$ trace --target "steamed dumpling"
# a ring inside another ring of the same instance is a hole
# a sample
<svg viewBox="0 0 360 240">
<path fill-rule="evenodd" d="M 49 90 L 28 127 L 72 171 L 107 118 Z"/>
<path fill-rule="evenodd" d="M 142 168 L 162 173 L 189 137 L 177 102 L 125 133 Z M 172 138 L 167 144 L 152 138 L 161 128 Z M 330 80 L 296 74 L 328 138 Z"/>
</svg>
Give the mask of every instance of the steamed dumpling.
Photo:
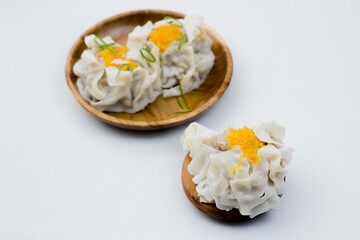
<svg viewBox="0 0 360 240">
<path fill-rule="evenodd" d="M 139 41 L 138 46 L 132 42 L 128 48 L 117 44 L 109 37 L 102 39 L 108 44 L 115 43 L 114 47 L 114 51 L 123 47 L 124 51 L 119 59 L 114 59 L 108 49 L 103 50 L 99 48 L 95 41 L 95 35 L 90 35 L 84 38 L 88 49 L 84 51 L 79 61 L 75 63 L 73 70 L 78 77 L 77 84 L 81 95 L 96 108 L 101 111 L 123 112 L 134 113 L 144 109 L 147 105 L 155 100 L 157 96 L 161 94 L 161 85 L 158 77 L 159 73 L 159 65 L 155 63 L 142 62 L 141 59 L 131 59 L 133 52 L 138 51 L 139 46 L 143 47 L 148 43 Z M 119 67 L 124 64 L 128 64 L 133 67 L 133 72 L 129 71 L 119 71 Z M 156 48 L 151 52 L 158 57 L 158 52 Z M 105 62 L 110 58 L 109 62 Z M 102 53 L 104 56 L 100 57 Z"/>
<path fill-rule="evenodd" d="M 285 133 L 285 129 L 274 121 L 262 124 L 254 129 L 245 128 L 239 130 L 233 129 L 226 129 L 223 133 L 219 134 L 196 123 L 192 123 L 185 131 L 181 139 L 184 150 L 190 153 L 192 160 L 188 167 L 189 174 L 194 175 L 193 182 L 197 185 L 196 190 L 202 203 L 214 203 L 219 209 L 228 211 L 232 209 L 238 209 L 242 215 L 247 215 L 252 218 L 269 210 L 279 208 L 280 204 L 280 197 L 283 193 L 286 173 L 286 167 L 290 163 L 293 150 L 282 143 Z"/>
<path fill-rule="evenodd" d="M 203 27 L 203 19 L 200 17 L 187 15 L 184 19 L 177 20 L 183 25 L 178 29 L 187 35 L 187 42 L 182 46 L 180 50 L 178 48 L 180 39 L 174 42 L 172 46 L 163 51 L 160 56 L 162 61 L 161 68 L 162 72 L 161 77 L 161 81 L 163 89 L 163 97 L 180 96 L 179 81 L 182 77 L 181 85 L 184 93 L 187 93 L 199 87 L 203 83 L 214 64 L 215 57 L 211 49 L 212 41 L 206 33 Z M 155 27 L 165 26 L 169 24 L 164 20 L 155 23 Z"/>
<path fill-rule="evenodd" d="M 181 81 L 183 93 L 189 92 L 199 87 L 206 77 L 214 64 L 214 55 L 211 50 L 212 42 L 204 30 L 202 18 L 193 16 L 186 16 L 185 19 L 172 20 L 179 24 L 169 24 L 168 20 L 162 20 L 155 23 L 149 22 L 142 26 L 137 26 L 129 35 L 125 46 L 117 44 L 108 36 L 102 39 L 94 35 L 86 36 L 84 40 L 87 48 L 73 67 L 74 74 L 78 77 L 77 84 L 80 94 L 94 107 L 101 111 L 136 113 L 151 103 L 161 94 L 165 97 L 177 96 L 181 95 L 179 85 Z M 179 41 L 187 35 L 187 42 L 186 40 L 179 50 Z M 154 60 L 150 61 L 143 56 L 144 53 Z"/>
</svg>

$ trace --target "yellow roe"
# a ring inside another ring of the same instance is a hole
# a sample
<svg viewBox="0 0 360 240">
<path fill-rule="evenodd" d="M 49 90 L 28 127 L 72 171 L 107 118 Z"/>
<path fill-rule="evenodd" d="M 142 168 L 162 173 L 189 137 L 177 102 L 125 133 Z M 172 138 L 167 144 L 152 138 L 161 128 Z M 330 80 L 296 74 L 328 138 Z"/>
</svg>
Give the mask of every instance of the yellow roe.
<svg viewBox="0 0 360 240">
<path fill-rule="evenodd" d="M 150 32 L 149 37 L 155 44 L 155 45 L 159 47 L 160 51 L 165 51 L 169 46 L 170 48 L 170 43 L 177 40 L 181 39 L 181 38 L 183 34 L 180 30 L 178 26 L 168 25 L 170 26 L 160 26 L 155 29 L 155 32 Z"/>
<path fill-rule="evenodd" d="M 233 174 L 234 172 L 235 174 L 236 169 L 242 165 L 243 163 L 244 162 L 240 162 L 239 164 L 230 171 L 229 176 Z"/>
<path fill-rule="evenodd" d="M 105 65 L 105 67 L 115 67 L 119 69 L 123 64 L 116 64 L 110 63 L 115 59 L 114 52 L 117 57 L 117 59 L 121 59 L 122 60 L 127 61 L 130 63 L 126 63 L 133 69 L 139 66 L 140 65 L 132 62 L 131 63 L 131 59 L 125 59 L 127 58 L 120 56 L 122 55 L 128 50 L 126 45 L 116 49 L 110 47 L 111 51 L 108 49 L 103 50 L 102 52 L 98 54 L 98 57 L 102 57 L 104 61 Z M 123 70 L 127 70 L 127 66 L 126 66 L 121 69 Z"/>
<path fill-rule="evenodd" d="M 245 126 L 241 129 L 230 129 L 230 133 L 226 140 L 228 142 L 230 149 L 232 149 L 237 146 L 239 146 L 243 153 L 240 157 L 246 157 L 250 163 L 258 164 L 260 159 L 260 157 L 257 153 L 259 149 L 267 145 L 266 143 L 259 140 L 252 129 L 249 129 L 249 128 Z"/>
</svg>

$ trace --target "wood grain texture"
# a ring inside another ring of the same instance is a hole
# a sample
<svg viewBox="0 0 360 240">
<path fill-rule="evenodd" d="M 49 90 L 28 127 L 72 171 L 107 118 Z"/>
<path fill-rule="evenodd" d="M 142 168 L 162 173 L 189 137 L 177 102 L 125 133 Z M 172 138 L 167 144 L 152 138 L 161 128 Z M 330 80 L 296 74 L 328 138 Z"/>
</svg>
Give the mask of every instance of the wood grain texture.
<svg viewBox="0 0 360 240">
<path fill-rule="evenodd" d="M 188 153 L 183 163 L 182 170 L 182 183 L 184 191 L 187 197 L 194 206 L 206 214 L 216 219 L 223 221 L 232 222 L 236 222 L 252 220 L 248 216 L 244 216 L 240 214 L 239 210 L 235 209 L 228 211 L 218 209 L 214 204 L 201 203 L 198 194 L 196 190 L 196 184 L 192 180 L 193 176 L 188 171 L 188 166 L 192 159 Z"/>
<path fill-rule="evenodd" d="M 228 87 L 231 79 L 233 68 L 232 57 L 228 47 L 222 38 L 213 30 L 209 26 L 205 25 L 205 30 L 213 42 L 212 49 L 215 55 L 215 64 L 204 83 L 197 89 L 185 95 L 189 106 L 193 111 L 186 114 L 174 114 L 174 112 L 183 111 L 178 105 L 175 97 L 167 98 L 160 96 L 153 103 L 148 105 L 144 110 L 134 114 L 106 112 L 101 112 L 89 104 L 80 94 L 76 85 L 77 78 L 72 71 L 74 65 L 80 58 L 81 54 L 86 48 L 83 38 L 90 34 L 94 34 L 104 37 L 109 35 L 117 42 L 121 44 L 126 44 L 127 36 L 137 25 L 142 25 L 150 20 L 154 22 L 161 20 L 166 16 L 172 16 L 178 18 L 182 18 L 186 15 L 180 13 L 161 10 L 138 10 L 120 14 L 101 21 L 86 31 L 77 39 L 68 56 L 65 71 L 67 83 L 71 92 L 78 102 L 91 114 L 108 123 L 118 127 L 135 130 L 154 130 L 176 126 L 192 120 L 208 111 L 220 98 Z"/>
</svg>

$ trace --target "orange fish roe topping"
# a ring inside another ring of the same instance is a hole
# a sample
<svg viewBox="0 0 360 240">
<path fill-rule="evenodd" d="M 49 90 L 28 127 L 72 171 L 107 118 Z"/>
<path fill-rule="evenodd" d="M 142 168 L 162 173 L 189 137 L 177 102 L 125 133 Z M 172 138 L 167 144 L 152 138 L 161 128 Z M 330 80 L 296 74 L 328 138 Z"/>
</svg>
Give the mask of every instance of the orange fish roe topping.
<svg viewBox="0 0 360 240">
<path fill-rule="evenodd" d="M 169 47 L 171 42 L 181 39 L 181 38 L 183 34 L 180 30 L 178 26 L 171 25 L 167 26 L 160 26 L 155 29 L 155 32 L 150 32 L 149 37 L 155 44 L 155 45 L 159 47 L 160 51 L 164 51 Z"/>
<path fill-rule="evenodd" d="M 123 64 L 115 64 L 111 63 L 115 58 L 114 54 L 108 49 L 106 49 L 97 55 L 98 57 L 102 57 L 104 61 L 105 67 L 115 67 L 119 69 Z M 140 65 L 132 62 L 131 63 L 131 59 L 125 59 L 127 58 L 120 56 L 123 55 L 128 50 L 126 45 L 114 50 L 112 47 L 113 52 L 116 54 L 117 58 L 125 61 L 127 61 L 130 63 L 126 63 L 133 69 L 139 66 Z M 126 66 L 121 69 L 123 70 L 127 70 L 128 67 Z"/>
<path fill-rule="evenodd" d="M 242 165 L 243 163 L 244 162 L 240 162 L 239 164 L 230 171 L 229 176 L 230 176 L 235 173 L 236 169 Z"/>
<path fill-rule="evenodd" d="M 240 157 L 246 157 L 250 163 L 258 164 L 260 159 L 260 157 L 257 153 L 259 149 L 267 145 L 266 143 L 259 140 L 252 129 L 247 128 L 249 127 L 244 126 L 243 129 L 230 129 L 230 133 L 226 140 L 228 142 L 230 149 L 232 149 L 237 146 L 239 146 L 243 153 Z"/>
</svg>

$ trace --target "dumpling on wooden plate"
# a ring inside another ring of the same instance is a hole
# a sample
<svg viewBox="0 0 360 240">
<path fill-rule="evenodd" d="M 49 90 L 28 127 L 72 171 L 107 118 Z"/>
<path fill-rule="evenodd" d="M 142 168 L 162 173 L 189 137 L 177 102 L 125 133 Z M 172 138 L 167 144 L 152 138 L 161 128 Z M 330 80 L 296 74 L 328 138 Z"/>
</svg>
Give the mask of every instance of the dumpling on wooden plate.
<svg viewBox="0 0 360 240">
<path fill-rule="evenodd" d="M 189 92 L 197 88 L 203 83 L 214 64 L 215 57 L 211 49 L 212 41 L 205 32 L 203 25 L 203 20 L 201 17 L 188 15 L 183 19 L 179 19 L 175 22 L 173 20 L 173 25 L 169 25 L 169 18 L 155 23 L 155 31 L 149 35 L 150 40 L 154 42 L 160 49 L 161 65 L 161 81 L 163 89 L 163 96 L 166 97 L 177 96 L 181 95 L 179 86 L 180 78 L 182 87 L 183 93 Z M 171 38 L 167 38 L 167 35 L 163 33 L 165 31 L 172 31 Z M 173 40 L 173 44 L 171 46 L 165 39 Z"/>
<path fill-rule="evenodd" d="M 77 84 L 81 95 L 95 107 L 101 111 L 123 112 L 134 113 L 139 111 L 155 100 L 157 96 L 161 94 L 161 86 L 158 77 L 158 72 L 159 66 L 155 63 L 143 63 L 139 61 L 133 61 L 128 56 L 136 46 L 131 46 L 130 52 L 127 46 L 122 46 L 116 43 L 109 36 L 102 39 L 94 35 L 85 36 L 85 42 L 88 48 L 83 52 L 79 61 L 75 63 L 73 70 L 78 77 Z M 155 51 L 153 54 L 158 55 Z"/>
<path fill-rule="evenodd" d="M 176 19 L 169 17 L 155 23 L 149 22 L 142 26 L 137 26 L 128 36 L 127 44 L 123 46 L 113 41 L 111 37 L 107 36 L 103 38 L 93 35 L 86 36 L 84 40 L 87 48 L 73 67 L 73 72 L 78 77 L 77 84 L 80 94 L 93 106 L 101 111 L 135 113 L 140 111 L 157 98 L 162 93 L 164 97 L 179 96 L 198 88 L 206 78 L 214 63 L 214 55 L 211 49 L 212 42 L 204 30 L 202 18 L 194 16 L 187 16 L 183 19 Z"/>
<path fill-rule="evenodd" d="M 293 149 L 284 144 L 285 128 L 273 121 L 262 124 L 254 128 L 245 127 L 238 129 L 229 128 L 220 134 L 197 123 L 192 123 L 185 131 L 181 139 L 184 150 L 190 154 L 191 160 L 187 168 L 188 172 L 193 176 L 192 181 L 196 186 L 196 190 L 200 203 L 213 204 L 218 209 L 223 210 L 223 212 L 217 211 L 222 217 L 229 213 L 235 209 L 243 216 L 248 216 L 252 218 L 269 210 L 279 208 L 280 204 L 280 198 L 284 191 L 285 182 L 285 178 L 287 171 L 287 167 L 291 160 Z"/>
</svg>

